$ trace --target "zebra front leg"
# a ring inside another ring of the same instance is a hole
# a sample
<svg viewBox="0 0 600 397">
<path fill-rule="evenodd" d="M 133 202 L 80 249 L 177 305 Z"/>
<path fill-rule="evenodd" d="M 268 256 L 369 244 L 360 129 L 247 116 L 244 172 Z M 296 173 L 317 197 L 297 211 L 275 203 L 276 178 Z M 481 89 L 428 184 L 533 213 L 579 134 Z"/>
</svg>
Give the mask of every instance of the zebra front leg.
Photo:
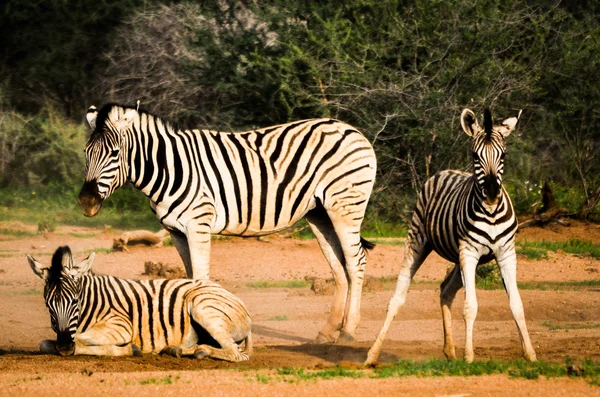
<svg viewBox="0 0 600 397">
<path fill-rule="evenodd" d="M 513 242 L 512 246 L 497 257 L 497 261 L 509 300 L 510 307 L 512 314 L 517 326 L 522 346 L 524 358 L 530 361 L 536 361 L 536 354 L 530 340 L 529 334 L 527 328 L 522 302 L 518 289 L 516 277 L 516 270 L 517 264 L 515 248 Z"/>
<path fill-rule="evenodd" d="M 140 349 L 132 343 L 132 329 L 131 324 L 121 321 L 97 323 L 93 327 L 82 333 L 77 333 L 74 338 L 75 346 L 75 355 L 115 356 L 127 356 L 138 355 Z"/>
<path fill-rule="evenodd" d="M 444 336 L 444 354 L 448 360 L 452 360 L 456 359 L 455 346 L 453 341 L 452 330 L 451 309 L 453 301 L 458 291 L 462 286 L 462 280 L 460 276 L 460 266 L 456 263 L 451 272 L 441 284 L 440 295 L 440 302 L 442 313 Z"/>
<path fill-rule="evenodd" d="M 462 242 L 459 247 L 459 254 L 462 280 L 465 290 L 465 297 L 463 315 L 465 323 L 465 347 L 464 358 L 466 362 L 470 363 L 474 360 L 473 341 L 473 327 L 477 315 L 478 307 L 475 284 L 475 275 L 476 269 L 480 256 L 478 252 L 474 253 L 469 250 L 470 246 Z"/>
<path fill-rule="evenodd" d="M 429 244 L 423 235 L 416 236 L 409 233 L 405 254 L 398 277 L 395 291 L 388 305 L 385 322 L 380 332 L 368 353 L 365 365 L 372 365 L 376 363 L 380 354 L 382 345 L 391 324 L 397 314 L 406 301 L 406 295 L 414 275 L 431 251 Z"/>
<path fill-rule="evenodd" d="M 139 355 L 139 350 L 136 350 L 133 344 L 130 343 L 122 346 L 112 345 L 100 345 L 96 346 L 84 345 L 76 344 L 75 351 L 75 355 L 105 356 L 110 356 L 114 357 L 123 356 L 128 356 Z"/>
<path fill-rule="evenodd" d="M 197 220 L 196 221 L 200 222 L 188 227 L 187 236 L 188 246 L 190 254 L 192 274 L 192 278 L 202 280 L 209 279 L 210 261 L 211 237 L 211 218 L 205 217 Z"/>
</svg>

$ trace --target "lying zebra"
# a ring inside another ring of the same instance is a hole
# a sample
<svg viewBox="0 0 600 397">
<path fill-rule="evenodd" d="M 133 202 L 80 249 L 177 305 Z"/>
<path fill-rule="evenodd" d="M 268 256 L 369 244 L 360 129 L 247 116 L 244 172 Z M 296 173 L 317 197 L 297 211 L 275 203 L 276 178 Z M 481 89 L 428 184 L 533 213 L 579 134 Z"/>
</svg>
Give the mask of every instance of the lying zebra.
<svg viewBox="0 0 600 397">
<path fill-rule="evenodd" d="M 431 251 L 456 264 L 442 284 L 440 293 L 444 334 L 444 353 L 448 359 L 456 358 L 451 325 L 451 306 L 456 294 L 464 284 L 465 289 L 464 314 L 466 332 L 464 357 L 467 362 L 473 362 L 473 327 L 478 307 L 475 288 L 475 272 L 478 265 L 495 259 L 498 263 L 512 313 L 518 329 L 525 359 L 536 361 L 536 355 L 531 343 L 526 325 L 522 302 L 517 288 L 516 271 L 515 235 L 517 230 L 517 222 L 510 198 L 502 186 L 505 151 L 505 139 L 515 128 L 519 117 L 506 118 L 500 125 L 493 126 L 491 112 L 487 108 L 484 113 L 484 128 L 480 127 L 472 111 L 465 109 L 461 116 L 461 124 L 465 133 L 472 137 L 473 174 L 449 170 L 438 173 L 425 183 L 419 195 L 416 209 L 413 214 L 406 244 L 406 251 L 398 278 L 395 292 L 389 303 L 385 322 L 367 357 L 366 365 L 374 364 L 378 359 L 384 338 L 393 319 L 404 304 L 411 280 Z"/>
<path fill-rule="evenodd" d="M 64 355 L 90 355 L 127 356 L 153 352 L 169 354 L 178 357 L 192 355 L 199 359 L 209 357 L 234 362 L 248 360 L 252 350 L 251 319 L 241 300 L 214 282 L 206 280 L 127 280 L 114 277 L 93 275 L 91 270 L 94 254 L 75 266 L 69 247 L 64 246 L 57 249 L 52 258 L 51 267 L 46 267 L 30 256 L 27 257 L 33 272 L 45 282 L 44 297 L 50 313 L 52 328 L 57 334 L 57 340 L 44 340 L 40 347 L 43 353 Z M 245 351 L 241 351 L 241 341 L 245 342 Z M 206 340 L 210 344 L 197 344 Z"/>
</svg>

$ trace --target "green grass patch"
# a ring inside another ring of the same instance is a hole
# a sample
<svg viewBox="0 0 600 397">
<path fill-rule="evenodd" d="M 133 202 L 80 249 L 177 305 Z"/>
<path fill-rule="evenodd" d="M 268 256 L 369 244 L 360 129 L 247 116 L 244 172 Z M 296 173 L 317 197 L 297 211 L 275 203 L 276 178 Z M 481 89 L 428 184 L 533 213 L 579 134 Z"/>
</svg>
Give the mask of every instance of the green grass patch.
<svg viewBox="0 0 600 397">
<path fill-rule="evenodd" d="M 369 222 L 365 222 L 361 230 L 361 236 L 371 241 L 378 238 L 406 238 L 407 234 L 407 228 L 402 224 L 380 221 L 375 219 Z M 303 240 L 307 240 L 314 239 L 315 237 L 311 229 L 306 221 L 303 219 L 295 224 L 291 236 Z M 403 240 L 402 243 L 391 243 L 381 242 L 381 244 L 392 245 L 404 245 Z M 377 243 L 377 241 L 372 241 Z"/>
<path fill-rule="evenodd" d="M 173 384 L 179 380 L 181 378 L 178 376 L 174 377 L 174 378 L 170 375 L 160 379 L 152 378 L 144 380 L 139 381 L 138 384 L 143 385 L 169 385 Z"/>
<path fill-rule="evenodd" d="M 245 283 L 246 287 L 259 289 L 272 288 L 306 288 L 311 286 L 311 282 L 305 280 L 295 279 L 293 280 L 288 280 L 270 281 L 262 280 L 250 282 Z"/>
<path fill-rule="evenodd" d="M 588 288 L 593 287 L 600 287 L 600 280 L 583 280 L 579 281 L 550 282 L 519 282 L 518 285 L 519 289 L 526 290 L 549 290 L 553 291 L 568 290 L 576 290 Z"/>
<path fill-rule="evenodd" d="M 350 369 L 338 366 L 330 368 L 316 371 L 301 368 L 281 368 L 277 369 L 277 374 L 281 380 L 289 382 L 290 381 L 306 381 L 322 379 L 349 378 L 355 378 L 355 379 L 368 377 L 367 371 L 360 369 Z"/>
<path fill-rule="evenodd" d="M 528 259 L 537 260 L 544 259 L 548 259 L 548 250 L 544 248 L 538 247 L 526 246 L 516 248 L 517 254 L 524 256 Z"/>
<path fill-rule="evenodd" d="M 600 259 L 600 244 L 585 240 L 575 239 L 571 239 L 562 242 L 544 241 L 522 241 L 517 243 L 517 253 L 524 256 L 529 259 L 547 259 L 549 250 L 555 252 L 561 250 L 570 254 L 591 256 L 596 259 Z"/>
<path fill-rule="evenodd" d="M 55 225 L 70 225 L 101 228 L 107 225 L 124 230 L 141 229 L 155 231 L 161 228 L 160 224 L 149 208 L 149 200 L 140 192 L 129 184 L 119 189 L 104 202 L 102 210 L 95 216 L 90 218 L 83 216 L 82 211 L 77 202 L 77 197 L 82 182 L 71 185 L 57 185 L 53 184 L 32 190 L 26 189 L 0 189 L 0 221 L 20 221 L 27 224 L 36 224 L 43 229 L 51 230 Z"/>
<path fill-rule="evenodd" d="M 361 235 L 366 238 L 387 237 L 396 237 L 403 238 L 407 237 L 407 232 L 408 230 L 404 224 L 393 222 L 388 222 L 377 219 L 365 218 L 365 221 L 361 230 Z"/>
<path fill-rule="evenodd" d="M 568 368 L 566 364 L 555 363 L 540 361 L 532 363 L 521 360 L 509 361 L 490 360 L 480 361 L 475 361 L 470 364 L 461 360 L 449 361 L 438 359 L 431 359 L 426 361 L 418 362 L 410 360 L 400 360 L 393 366 L 379 368 L 374 370 L 377 378 L 412 376 L 427 377 L 452 376 L 477 376 L 497 374 L 507 374 L 512 377 L 516 377 L 530 379 L 536 379 L 541 375 L 549 377 L 566 376 Z M 596 367 L 596 370 L 600 369 L 600 364 L 589 362 L 588 364 Z"/>
<path fill-rule="evenodd" d="M 99 247 L 101 248 L 90 249 L 84 250 L 83 253 L 84 255 L 88 255 L 92 253 L 112 253 L 114 249 L 110 248 L 105 248 Z"/>
<path fill-rule="evenodd" d="M 271 382 L 272 380 L 270 376 L 263 374 L 256 373 L 256 379 L 258 383 L 267 384 Z"/>
<path fill-rule="evenodd" d="M 574 366 L 572 360 L 568 359 L 563 363 L 541 361 L 529 362 L 522 360 L 503 361 L 497 360 L 474 361 L 471 365 L 462 360 L 448 361 L 440 359 L 431 359 L 423 361 L 401 360 L 392 365 L 382 365 L 371 370 L 360 368 L 355 369 L 344 368 L 339 366 L 321 370 L 309 370 L 302 368 L 283 368 L 277 369 L 277 381 L 292 382 L 340 378 L 367 378 L 372 379 L 397 378 L 410 376 L 425 377 L 460 376 L 477 376 L 503 374 L 516 378 L 537 379 L 541 376 L 552 377 L 580 376 L 586 379 L 590 384 L 595 385 L 600 384 L 600 363 L 585 359 L 581 364 L 577 364 L 578 371 L 573 370 Z"/>
<path fill-rule="evenodd" d="M 478 265 L 476 271 L 476 287 L 480 289 L 489 290 L 504 289 L 503 284 L 499 268 L 496 262 L 492 260 L 492 262 L 485 264 Z"/>
<path fill-rule="evenodd" d="M 600 328 L 600 323 L 567 323 L 559 324 L 553 323 L 549 321 L 545 321 L 540 325 L 547 327 L 551 330 L 570 329 L 595 329 Z"/>
<path fill-rule="evenodd" d="M 66 234 L 66 235 L 77 238 L 87 239 L 88 238 L 93 238 L 97 236 L 99 234 L 97 233 L 80 233 L 70 232 Z"/>
<path fill-rule="evenodd" d="M 19 256 L 21 255 L 20 251 L 15 249 L 3 249 L 1 250 L 0 251 L 0 258 L 8 258 L 12 257 Z"/>
<path fill-rule="evenodd" d="M 39 296 L 37 295 L 41 296 L 43 293 L 43 291 L 39 289 L 31 288 L 33 289 L 22 290 L 24 291 L 14 291 L 13 293 L 14 295 L 29 296 L 34 296 L 32 295 Z"/>
<path fill-rule="evenodd" d="M 406 242 L 405 238 L 370 238 L 369 241 L 378 245 L 395 246 L 404 246 Z"/>
<path fill-rule="evenodd" d="M 277 315 L 272 317 L 271 317 L 266 320 L 268 321 L 288 321 L 289 319 L 287 315 Z"/>
<path fill-rule="evenodd" d="M 32 237 L 36 235 L 36 233 L 24 230 L 17 230 L 4 228 L 0 228 L 0 234 L 5 235 L 13 236 L 19 238 L 25 238 Z"/>
</svg>

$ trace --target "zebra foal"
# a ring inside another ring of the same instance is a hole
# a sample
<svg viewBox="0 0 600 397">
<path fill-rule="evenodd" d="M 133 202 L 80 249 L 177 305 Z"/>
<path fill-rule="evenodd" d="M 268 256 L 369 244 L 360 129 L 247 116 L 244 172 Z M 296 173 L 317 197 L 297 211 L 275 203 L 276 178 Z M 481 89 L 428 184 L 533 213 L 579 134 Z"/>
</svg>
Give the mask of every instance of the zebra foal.
<svg viewBox="0 0 600 397">
<path fill-rule="evenodd" d="M 41 352 L 66 356 L 72 355 L 127 356 L 143 353 L 165 353 L 178 357 L 192 355 L 198 358 L 210 357 L 228 361 L 247 361 L 252 349 L 251 318 L 241 300 L 217 284 L 207 280 L 127 280 L 109 276 L 95 276 L 91 270 L 94 254 L 75 265 L 69 247 L 59 247 L 54 254 L 50 266 L 45 266 L 30 256 L 27 257 L 30 267 L 37 276 L 45 281 L 44 298 L 50 313 L 52 329 L 57 333 L 57 340 L 46 340 L 41 343 Z M 240 350 L 242 341 L 246 350 Z"/>
<path fill-rule="evenodd" d="M 258 236 L 282 230 L 305 218 L 309 224 L 332 270 L 336 288 L 327 324 L 319 332 L 316 342 L 333 342 L 338 331 L 338 339 L 351 340 L 359 323 L 361 294 L 366 261 L 365 249 L 374 246 L 360 237 L 360 228 L 375 178 L 376 162 L 374 151 L 368 140 L 353 127 L 333 119 L 312 119 L 250 131 L 233 133 L 204 130 L 182 130 L 150 113 L 130 107 L 107 103 L 99 111 L 93 106 L 88 110 L 87 119 L 93 131 L 86 146 L 86 179 L 78 198 L 85 216 L 94 216 L 100 209 L 104 200 L 125 183 L 130 182 L 150 199 L 150 207 L 161 223 L 170 233 L 190 278 L 209 279 L 210 244 L 211 234 L 246 236 Z"/>
<path fill-rule="evenodd" d="M 525 358 L 531 361 L 536 361 L 536 355 L 529 338 L 521 299 L 517 288 L 516 271 L 515 235 L 517 230 L 517 222 L 510 198 L 502 186 L 502 178 L 506 148 L 504 139 L 514 130 L 519 117 L 506 118 L 500 125 L 493 126 L 491 113 L 487 108 L 484 113 L 484 128 L 480 127 L 472 111 L 466 108 L 461 114 L 461 124 L 465 133 L 472 137 L 473 174 L 449 170 L 438 173 L 425 183 L 419 195 L 416 209 L 413 213 L 407 240 L 405 254 L 399 274 L 395 292 L 389 303 L 385 322 L 368 354 L 366 365 L 374 364 L 378 359 L 383 341 L 391 323 L 405 301 L 410 282 L 423 262 L 432 250 L 456 265 L 442 283 L 440 291 L 444 333 L 444 353 L 448 359 L 455 359 L 455 346 L 453 342 L 451 324 L 451 306 L 456 294 L 461 287 L 465 288 L 464 318 L 466 327 L 465 360 L 471 363 L 474 357 L 472 340 L 473 326 L 478 309 L 475 286 L 475 272 L 478 265 L 496 259 L 508 296 L 511 310 L 518 329 Z"/>
</svg>

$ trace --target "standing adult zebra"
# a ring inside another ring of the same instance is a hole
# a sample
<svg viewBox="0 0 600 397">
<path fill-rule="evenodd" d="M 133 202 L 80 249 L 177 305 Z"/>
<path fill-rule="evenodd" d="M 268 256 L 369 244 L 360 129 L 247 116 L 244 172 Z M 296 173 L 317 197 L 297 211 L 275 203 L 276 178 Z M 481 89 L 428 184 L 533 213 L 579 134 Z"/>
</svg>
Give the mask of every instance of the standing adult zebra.
<svg viewBox="0 0 600 397">
<path fill-rule="evenodd" d="M 272 233 L 288 227 L 304 217 L 310 225 L 331 268 L 337 286 L 328 322 L 317 335 L 317 342 L 333 342 L 335 332 L 340 331 L 339 338 L 351 341 L 358 325 L 363 276 L 366 265 L 365 250 L 374 246 L 360 237 L 360 228 L 375 178 L 376 158 L 370 142 L 353 127 L 332 119 L 307 120 L 251 131 L 234 133 L 203 130 L 182 130 L 152 114 L 129 107 L 108 103 L 99 112 L 93 106 L 88 110 L 87 119 L 93 131 L 85 149 L 87 157 L 86 179 L 79 195 L 79 201 L 85 216 L 94 216 L 100 209 L 103 201 L 118 188 L 129 181 L 149 197 L 153 211 L 161 223 L 170 233 L 187 271 L 188 277 L 203 279 L 209 278 L 210 234 L 257 236 Z"/>
<path fill-rule="evenodd" d="M 55 251 L 49 267 L 28 256 L 29 265 L 35 274 L 45 281 L 44 298 L 50 313 L 52 329 L 57 333 L 57 340 L 44 340 L 40 346 L 43 353 L 70 355 L 89 355 L 126 356 L 138 353 L 164 353 L 176 356 L 189 355 L 198 358 L 210 357 L 234 362 L 248 360 L 252 350 L 251 319 L 242 301 L 219 285 L 209 280 L 129 280 L 108 276 L 95 276 L 91 270 L 94 254 L 76 265 L 73 260 L 69 247 L 64 246 Z M 245 351 L 241 351 L 240 344 L 245 341 Z"/>
<path fill-rule="evenodd" d="M 461 124 L 466 134 L 472 137 L 473 174 L 449 170 L 438 173 L 426 182 L 419 195 L 416 209 L 413 214 L 407 240 L 405 256 L 399 274 L 395 292 L 389 304 L 385 322 L 376 340 L 370 350 L 365 365 L 377 362 L 384 338 L 392 321 L 405 302 L 407 290 L 415 273 L 432 250 L 456 265 L 441 285 L 441 302 L 444 332 L 444 353 L 448 359 L 455 359 L 455 347 L 452 339 L 451 320 L 451 306 L 457 292 L 464 284 L 465 290 L 464 317 L 466 327 L 465 360 L 470 363 L 474 357 L 472 339 L 473 326 L 478 309 L 475 288 L 475 272 L 478 265 L 496 258 L 509 299 L 510 307 L 520 335 L 525 358 L 535 362 L 536 356 L 528 334 L 521 299 L 517 288 L 516 271 L 515 235 L 517 230 L 517 222 L 510 198 L 502 186 L 505 151 L 505 139 L 515 128 L 519 117 L 508 118 L 497 126 L 493 126 L 491 113 L 487 108 L 484 113 L 484 129 L 480 127 L 472 111 L 466 108 L 461 114 Z"/>
</svg>

